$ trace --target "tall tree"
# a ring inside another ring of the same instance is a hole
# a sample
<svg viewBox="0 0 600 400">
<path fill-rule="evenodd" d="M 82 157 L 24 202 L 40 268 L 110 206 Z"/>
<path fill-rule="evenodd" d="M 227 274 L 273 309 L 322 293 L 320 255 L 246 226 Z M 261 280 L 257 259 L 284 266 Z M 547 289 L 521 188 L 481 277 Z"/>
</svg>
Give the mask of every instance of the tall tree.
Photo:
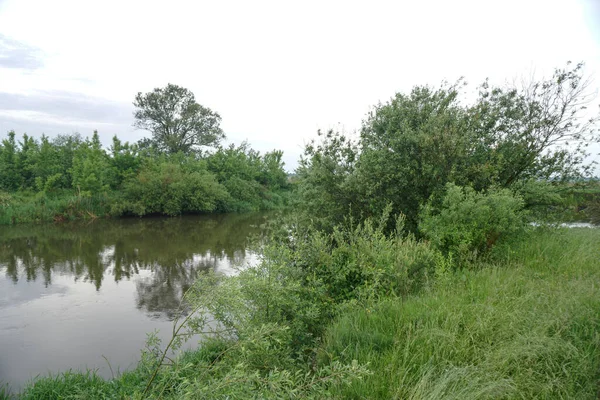
<svg viewBox="0 0 600 400">
<path fill-rule="evenodd" d="M 18 172 L 18 149 L 15 137 L 15 131 L 10 131 L 7 138 L 3 140 L 0 149 L 0 189 L 8 191 L 14 191 L 18 189 L 21 182 L 21 178 Z"/>
<path fill-rule="evenodd" d="M 357 150 L 347 145 L 343 136 L 330 133 L 322 139 L 322 145 L 308 144 L 299 168 L 299 195 L 309 216 L 318 216 L 321 220 L 337 222 L 335 215 L 344 215 L 350 210 L 358 219 L 379 214 L 391 203 L 393 213 L 403 213 L 406 217 L 406 227 L 416 232 L 421 208 L 430 200 L 441 200 L 448 182 L 482 191 L 494 188 L 505 188 L 522 193 L 530 191 L 537 182 L 569 181 L 589 175 L 594 165 L 586 161 L 589 144 L 600 142 L 596 124 L 600 119 L 597 113 L 586 109 L 594 100 L 587 90 L 587 82 L 583 77 L 582 63 L 556 70 L 552 77 L 513 87 L 492 87 L 486 82 L 479 89 L 479 96 L 472 105 L 460 103 L 461 81 L 454 85 L 442 85 L 439 89 L 417 86 L 408 94 L 397 93 L 388 103 L 377 105 L 364 121 Z"/>
<path fill-rule="evenodd" d="M 221 118 L 219 114 L 196 102 L 194 94 L 188 89 L 169 83 L 165 88 L 157 88 L 150 92 L 144 94 L 140 92 L 135 96 L 134 127 L 147 130 L 152 133 L 152 143 L 160 150 L 170 153 L 182 152 L 187 153 L 196 150 L 201 146 L 216 146 L 225 136 L 220 126 Z"/>
</svg>

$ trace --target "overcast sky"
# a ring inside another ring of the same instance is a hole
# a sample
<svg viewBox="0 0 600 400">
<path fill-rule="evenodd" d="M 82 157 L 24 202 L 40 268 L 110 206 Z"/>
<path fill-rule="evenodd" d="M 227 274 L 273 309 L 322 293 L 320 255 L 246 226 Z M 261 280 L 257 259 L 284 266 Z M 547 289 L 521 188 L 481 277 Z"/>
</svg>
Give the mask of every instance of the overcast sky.
<svg viewBox="0 0 600 400">
<path fill-rule="evenodd" d="M 247 139 L 256 150 L 283 149 L 288 170 L 294 169 L 303 146 L 321 127 L 353 132 L 373 105 L 417 84 L 435 84 L 464 76 L 473 87 L 487 77 L 499 83 L 534 72 L 539 77 L 568 61 L 586 61 L 587 73 L 600 83 L 600 0 L 552 0 L 326 1 L 192 1 L 106 0 L 102 1 L 68 0 L 0 0 L 0 139 L 10 130 L 33 135 L 79 132 L 88 136 L 96 128 L 106 146 L 115 133 L 124 140 L 136 141 L 149 133 L 133 129 L 132 104 L 135 94 L 173 83 L 193 90 L 199 103 L 220 113 L 229 142 L 239 143 Z"/>
</svg>

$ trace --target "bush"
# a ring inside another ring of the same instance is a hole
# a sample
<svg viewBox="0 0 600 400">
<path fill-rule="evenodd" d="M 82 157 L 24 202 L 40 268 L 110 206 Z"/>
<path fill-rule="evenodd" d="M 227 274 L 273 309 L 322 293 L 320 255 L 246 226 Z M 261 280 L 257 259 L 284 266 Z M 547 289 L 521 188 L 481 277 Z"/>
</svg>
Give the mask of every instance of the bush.
<svg viewBox="0 0 600 400">
<path fill-rule="evenodd" d="M 600 197 L 594 201 L 591 201 L 588 205 L 585 211 L 586 215 L 589 219 L 592 224 L 600 225 Z"/>
<path fill-rule="evenodd" d="M 497 241 L 503 237 L 516 234 L 525 227 L 523 206 L 524 202 L 522 198 L 515 195 L 508 189 L 492 189 L 486 192 L 477 192 L 470 187 L 460 187 L 451 183 L 446 185 L 446 192 L 440 208 L 434 206 L 434 199 L 431 199 L 422 211 L 419 227 L 421 233 L 427 238 L 439 249 L 446 254 L 454 255 L 463 260 L 475 257 L 488 251 Z"/>
<path fill-rule="evenodd" d="M 326 285 L 328 293 L 336 302 L 374 297 L 391 296 L 401 296 L 415 290 L 423 280 L 434 270 L 438 254 L 426 243 L 417 241 L 413 235 L 403 236 L 404 217 L 397 218 L 395 231 L 388 235 L 384 234 L 389 218 L 385 213 L 379 221 L 369 219 L 355 227 L 346 228 L 336 227 L 331 235 L 315 234 L 313 239 L 308 242 L 305 251 L 313 255 L 303 255 L 298 261 L 307 260 L 305 267 L 308 273 L 313 273 L 320 277 Z"/>
<path fill-rule="evenodd" d="M 127 182 L 124 187 L 124 203 L 113 208 L 113 213 L 131 213 L 139 216 L 156 213 L 174 216 L 186 213 L 214 212 L 220 203 L 228 198 L 228 194 L 224 187 L 218 183 L 213 175 L 205 170 L 185 172 L 180 164 L 165 162 L 157 163 L 150 163 L 133 179 Z"/>
</svg>

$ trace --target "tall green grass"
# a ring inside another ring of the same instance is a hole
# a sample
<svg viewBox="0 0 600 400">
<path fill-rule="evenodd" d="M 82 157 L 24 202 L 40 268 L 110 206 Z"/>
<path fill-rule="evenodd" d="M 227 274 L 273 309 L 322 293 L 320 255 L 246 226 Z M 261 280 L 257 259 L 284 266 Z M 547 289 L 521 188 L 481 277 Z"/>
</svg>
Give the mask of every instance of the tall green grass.
<svg viewBox="0 0 600 400">
<path fill-rule="evenodd" d="M 90 196 L 81 196 L 65 193 L 60 193 L 52 195 L 48 195 L 42 192 L 37 194 L 27 193 L 12 194 L 9 199 L 0 208 L 0 225 L 8 225 L 24 223 L 57 222 L 85 219 L 92 219 L 109 215 L 111 203 L 114 201 L 112 196 L 108 194 L 102 194 Z"/>
<path fill-rule="evenodd" d="M 471 399 L 548 398 L 597 399 L 600 380 L 600 230 L 574 229 L 554 231 L 536 231 L 525 240 L 498 248 L 491 262 L 475 271 L 463 271 L 443 276 L 428 290 L 407 300 L 387 299 L 363 308 L 344 311 L 329 329 L 321 350 L 322 362 L 356 360 L 360 363 L 369 363 L 373 374 L 348 386 L 337 387 L 334 393 L 341 398 L 368 399 Z"/>
</svg>

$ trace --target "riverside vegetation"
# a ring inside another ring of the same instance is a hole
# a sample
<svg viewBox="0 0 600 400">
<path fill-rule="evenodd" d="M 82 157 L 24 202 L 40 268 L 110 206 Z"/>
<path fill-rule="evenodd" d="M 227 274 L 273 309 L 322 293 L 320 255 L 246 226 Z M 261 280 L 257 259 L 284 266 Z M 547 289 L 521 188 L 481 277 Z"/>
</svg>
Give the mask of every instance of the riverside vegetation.
<svg viewBox="0 0 600 400">
<path fill-rule="evenodd" d="M 39 141 L 25 134 L 17 143 L 15 132 L 10 132 L 0 145 L 0 224 L 73 220 L 110 216 L 163 214 L 169 216 L 192 213 L 230 212 L 267 210 L 280 208 L 287 203 L 289 188 L 282 158 L 283 152 L 276 150 L 261 155 L 246 143 L 224 147 L 219 144 L 225 136 L 219 126 L 220 116 L 196 102 L 193 94 L 186 89 L 170 84 L 166 88 L 135 96 L 135 125 L 151 131 L 152 136 L 133 144 L 124 143 L 115 136 L 108 150 L 102 148 L 97 131 L 91 138 L 82 138 L 79 134 L 59 135 L 52 140 L 44 135 Z"/>
<path fill-rule="evenodd" d="M 562 193 L 585 193 L 585 215 L 594 219 L 598 200 L 585 158 L 585 145 L 599 141 L 594 129 L 597 118 L 583 120 L 586 100 L 580 65 L 569 65 L 550 78 L 517 88 L 481 86 L 478 100 L 465 106 L 459 102 L 461 84 L 416 88 L 377 106 L 365 120 L 357 142 L 331 131 L 323 134 L 320 141 L 307 145 L 298 170 L 293 212 L 270 223 L 268 238 L 256 242 L 263 256 L 257 266 L 240 270 L 237 276 L 202 275 L 187 293 L 169 343 L 161 343 L 151 334 L 137 368 L 105 381 L 93 372 L 67 372 L 33 381 L 18 395 L 25 399 L 68 398 L 369 398 L 428 399 L 597 398 L 600 385 L 600 230 L 531 226 L 530 222 L 573 206 L 573 200 Z M 198 350 L 177 352 L 184 340 L 204 336 Z M 122 208 L 135 212 L 135 204 Z"/>
</svg>

